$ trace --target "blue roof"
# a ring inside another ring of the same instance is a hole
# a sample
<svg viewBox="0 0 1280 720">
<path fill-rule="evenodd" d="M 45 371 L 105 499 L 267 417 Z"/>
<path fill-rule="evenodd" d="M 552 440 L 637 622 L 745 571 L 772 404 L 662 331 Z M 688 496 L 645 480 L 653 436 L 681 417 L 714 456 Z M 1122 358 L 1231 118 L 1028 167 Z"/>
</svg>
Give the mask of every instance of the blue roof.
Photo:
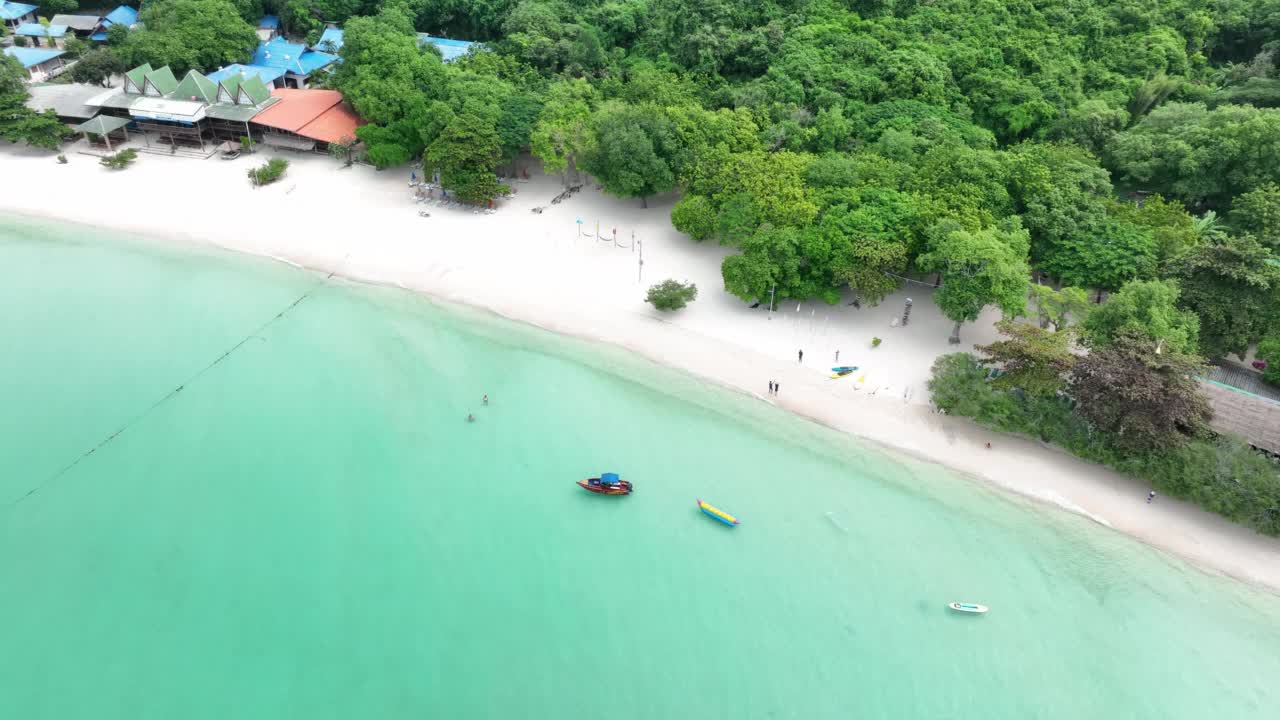
<svg viewBox="0 0 1280 720">
<path fill-rule="evenodd" d="M 274 81 L 285 74 L 285 69 L 255 65 L 232 64 L 207 75 L 208 79 L 218 82 L 237 74 L 246 76 L 257 75 L 269 88 Z"/>
<path fill-rule="evenodd" d="M 101 42 L 105 42 L 110 38 L 106 32 L 96 32 L 89 36 L 91 40 Z"/>
<path fill-rule="evenodd" d="M 137 10 L 129 6 L 121 5 L 110 12 L 104 18 L 107 24 L 121 24 L 130 27 L 138 23 L 139 14 Z"/>
<path fill-rule="evenodd" d="M 138 11 L 131 7 L 122 5 L 117 7 L 105 16 L 106 24 L 121 24 L 130 27 L 138 23 Z"/>
<path fill-rule="evenodd" d="M 264 15 L 259 22 L 258 27 L 265 29 L 278 29 L 280 24 L 277 16 L 271 15 Z"/>
<path fill-rule="evenodd" d="M 22 64 L 24 68 L 30 68 L 34 66 L 65 54 L 64 50 L 57 49 L 8 47 L 4 49 L 3 54 L 14 57 Z"/>
<path fill-rule="evenodd" d="M 423 33 L 418 33 L 418 42 L 419 46 L 430 44 L 435 46 L 441 53 L 444 62 L 449 62 L 465 54 L 471 46 L 477 44 L 473 42 L 440 38 Z"/>
<path fill-rule="evenodd" d="M 307 74 L 332 64 L 338 60 L 338 56 L 324 52 L 312 51 L 303 52 L 303 54 L 299 61 L 302 68 L 302 74 Z"/>
<path fill-rule="evenodd" d="M 342 48 L 344 39 L 344 32 L 341 28 L 333 27 L 327 27 L 322 34 L 317 42 L 313 47 L 318 50 L 329 50 L 327 43 L 332 44 L 332 49 L 335 53 Z"/>
<path fill-rule="evenodd" d="M 16 20 L 36 10 L 38 6 L 0 0 L 0 19 L 11 20 Z"/>
<path fill-rule="evenodd" d="M 322 52 L 308 51 L 304 45 L 289 42 L 282 37 L 277 37 L 270 41 L 260 44 L 252 59 L 252 65 L 271 67 L 304 75 L 331 64 L 337 60 L 337 56 Z"/>
<path fill-rule="evenodd" d="M 25 36 L 42 37 L 46 37 L 46 29 L 38 23 L 21 23 L 15 31 L 15 34 Z M 54 38 L 60 38 L 66 35 L 67 30 L 67 26 L 63 25 L 50 25 L 48 29 L 47 36 Z"/>
</svg>

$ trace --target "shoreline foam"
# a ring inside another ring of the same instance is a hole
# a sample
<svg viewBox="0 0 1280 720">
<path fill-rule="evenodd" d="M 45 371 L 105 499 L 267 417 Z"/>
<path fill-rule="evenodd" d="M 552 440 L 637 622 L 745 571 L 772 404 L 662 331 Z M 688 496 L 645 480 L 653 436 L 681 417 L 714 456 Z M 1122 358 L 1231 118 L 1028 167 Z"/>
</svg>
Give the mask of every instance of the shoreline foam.
<svg viewBox="0 0 1280 720">
<path fill-rule="evenodd" d="M 916 287 L 897 294 L 878 307 L 853 312 L 842 306 L 780 307 L 773 315 L 748 309 L 721 289 L 718 266 L 725 249 L 692 243 L 669 227 L 671 196 L 650 202 L 650 210 L 587 189 L 568 203 L 531 216 L 527 210 L 554 194 L 557 180 L 540 175 L 492 217 L 433 208 L 431 218 L 419 218 L 398 172 L 377 173 L 366 167 L 342 171 L 328 158 L 291 156 L 290 182 L 254 190 L 243 179 L 240 164 L 146 157 L 124 172 L 107 171 L 81 156 L 68 165 L 56 165 L 50 156 L 5 148 L 6 173 L 0 179 L 0 209 L 30 217 L 85 224 L 159 239 L 216 246 L 369 283 L 397 287 L 483 310 L 546 331 L 609 344 L 914 458 L 934 463 L 1021 497 L 1076 513 L 1210 571 L 1280 592 L 1280 542 L 1170 497 L 1147 506 L 1143 483 L 1029 440 L 989 432 L 967 421 L 931 413 L 923 383 L 934 356 L 994 339 L 991 314 L 964 330 L 966 345 L 946 346 L 950 325 Z M 695 304 L 670 319 L 646 310 L 643 288 L 666 277 L 696 281 L 703 290 Z M 806 347 L 810 360 L 841 349 L 843 362 L 862 365 L 868 382 L 832 385 L 824 373 L 795 362 L 795 346 Z M 635 251 L 573 235 L 573 220 L 598 218 L 602 229 L 637 230 L 646 255 L 640 268 Z M 910 332 L 888 326 L 906 292 L 917 291 Z M 64 182 L 85 196 L 51 210 L 47 190 Z M 781 381 L 781 394 L 773 401 L 759 393 L 769 379 Z M 887 339 L 881 349 L 865 349 L 874 333 Z"/>
</svg>

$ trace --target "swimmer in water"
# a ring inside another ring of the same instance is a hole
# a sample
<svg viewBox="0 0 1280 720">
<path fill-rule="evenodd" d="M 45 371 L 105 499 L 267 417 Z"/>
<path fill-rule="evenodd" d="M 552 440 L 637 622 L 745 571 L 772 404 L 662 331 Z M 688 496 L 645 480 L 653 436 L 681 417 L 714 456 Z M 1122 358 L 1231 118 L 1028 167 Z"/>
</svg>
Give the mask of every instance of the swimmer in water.
<svg viewBox="0 0 1280 720">
<path fill-rule="evenodd" d="M 487 406 L 489 404 L 489 400 L 487 394 L 485 394 L 482 399 L 482 404 Z"/>
<path fill-rule="evenodd" d="M 467 422 L 474 422 L 475 418 L 473 414 L 468 414 L 467 418 Z"/>
</svg>

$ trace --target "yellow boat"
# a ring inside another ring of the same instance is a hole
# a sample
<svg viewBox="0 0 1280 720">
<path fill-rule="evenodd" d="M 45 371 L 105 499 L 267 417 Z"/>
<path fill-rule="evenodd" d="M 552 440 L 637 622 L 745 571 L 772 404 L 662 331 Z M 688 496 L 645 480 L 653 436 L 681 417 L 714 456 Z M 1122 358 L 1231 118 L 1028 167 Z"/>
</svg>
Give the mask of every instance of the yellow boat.
<svg viewBox="0 0 1280 720">
<path fill-rule="evenodd" d="M 700 510 L 705 514 L 727 525 L 736 526 L 740 523 L 734 516 L 697 498 L 696 502 Z"/>
</svg>

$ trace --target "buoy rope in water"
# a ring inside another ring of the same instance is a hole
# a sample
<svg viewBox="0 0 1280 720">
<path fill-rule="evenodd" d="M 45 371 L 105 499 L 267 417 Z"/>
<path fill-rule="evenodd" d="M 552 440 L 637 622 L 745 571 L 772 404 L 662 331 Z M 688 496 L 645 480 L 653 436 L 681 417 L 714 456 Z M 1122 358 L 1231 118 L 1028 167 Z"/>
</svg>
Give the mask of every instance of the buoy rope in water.
<svg viewBox="0 0 1280 720">
<path fill-rule="evenodd" d="M 15 507 L 73 469 L 86 459 L 108 444 L 182 391 L 186 385 L 193 383 L 210 370 L 226 359 L 244 345 L 294 309 L 337 274 L 336 269 L 297 298 L 289 305 L 261 325 L 215 359 L 108 436 L 64 467 L 9 504 L 10 508 Z"/>
</svg>

